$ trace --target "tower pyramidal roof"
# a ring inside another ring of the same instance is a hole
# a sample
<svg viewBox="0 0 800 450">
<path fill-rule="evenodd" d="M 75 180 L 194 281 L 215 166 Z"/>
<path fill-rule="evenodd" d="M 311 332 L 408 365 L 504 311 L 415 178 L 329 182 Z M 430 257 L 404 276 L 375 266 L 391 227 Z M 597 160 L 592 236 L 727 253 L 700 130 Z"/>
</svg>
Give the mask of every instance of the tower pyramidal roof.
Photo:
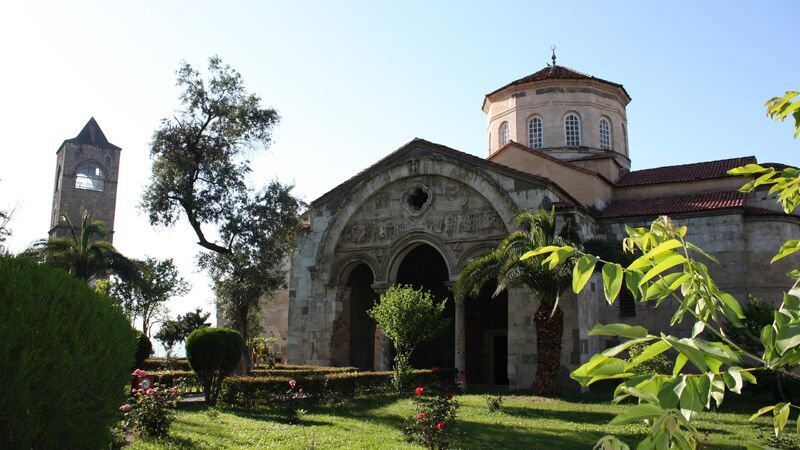
<svg viewBox="0 0 800 450">
<path fill-rule="evenodd" d="M 534 73 L 511 82 L 485 95 L 487 98 L 500 91 L 511 86 L 546 80 L 558 79 L 567 80 L 591 80 L 612 86 L 620 88 L 630 100 L 630 96 L 625 89 L 622 84 L 617 83 L 606 80 L 560 65 L 556 65 L 554 56 L 553 63 Z"/>
<path fill-rule="evenodd" d="M 78 135 L 74 138 L 66 140 L 65 142 L 84 144 L 88 144 L 103 148 L 112 148 L 117 150 L 121 150 L 121 148 L 109 142 L 102 131 L 94 117 L 91 117 Z"/>
</svg>

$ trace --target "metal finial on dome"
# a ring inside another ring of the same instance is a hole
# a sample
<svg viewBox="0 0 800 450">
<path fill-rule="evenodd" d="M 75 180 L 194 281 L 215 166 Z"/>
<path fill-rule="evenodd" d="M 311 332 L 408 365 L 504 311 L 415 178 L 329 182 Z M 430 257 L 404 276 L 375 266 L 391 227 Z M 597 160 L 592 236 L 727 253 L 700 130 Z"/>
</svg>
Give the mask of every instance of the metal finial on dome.
<svg viewBox="0 0 800 450">
<path fill-rule="evenodd" d="M 552 62 L 552 66 L 555 67 L 556 65 L 556 56 L 555 54 L 556 46 L 554 45 L 551 46 L 552 54 L 552 58 L 551 56 Z"/>
</svg>

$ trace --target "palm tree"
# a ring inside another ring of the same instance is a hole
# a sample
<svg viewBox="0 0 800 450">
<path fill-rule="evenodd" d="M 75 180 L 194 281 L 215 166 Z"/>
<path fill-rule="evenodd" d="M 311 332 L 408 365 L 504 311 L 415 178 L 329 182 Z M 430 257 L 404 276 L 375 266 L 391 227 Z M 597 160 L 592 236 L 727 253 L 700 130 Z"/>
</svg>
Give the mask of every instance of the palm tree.
<svg viewBox="0 0 800 450">
<path fill-rule="evenodd" d="M 547 265 L 542 265 L 543 257 L 533 257 L 523 261 L 519 258 L 527 252 L 547 245 L 577 245 L 579 240 L 571 219 L 567 218 L 560 232 L 556 233 L 555 213 L 540 210 L 536 212 L 522 212 L 514 219 L 521 228 L 505 238 L 495 249 L 475 258 L 460 272 L 455 285 L 455 294 L 461 298 L 466 295 L 476 297 L 485 285 L 495 281 L 497 288 L 492 296 L 496 296 L 511 285 L 523 284 L 535 293 L 540 302 L 534 317 L 536 330 L 538 363 L 534 383 L 534 390 L 538 395 L 555 396 L 560 393 L 559 376 L 563 327 L 563 312 L 558 304 L 559 296 L 564 289 L 571 285 L 573 262 L 559 265 L 552 269 Z"/>
<path fill-rule="evenodd" d="M 111 243 L 100 239 L 108 234 L 106 224 L 100 221 L 92 221 L 88 211 L 82 211 L 80 229 L 76 229 L 68 217 L 62 216 L 62 220 L 67 224 L 70 234 L 68 238 L 58 237 L 38 241 L 22 255 L 36 258 L 48 264 L 62 269 L 74 276 L 83 280 L 87 283 L 94 279 L 107 276 L 112 273 L 124 279 L 132 279 L 137 277 L 138 269 L 134 262 L 118 252 Z"/>
</svg>

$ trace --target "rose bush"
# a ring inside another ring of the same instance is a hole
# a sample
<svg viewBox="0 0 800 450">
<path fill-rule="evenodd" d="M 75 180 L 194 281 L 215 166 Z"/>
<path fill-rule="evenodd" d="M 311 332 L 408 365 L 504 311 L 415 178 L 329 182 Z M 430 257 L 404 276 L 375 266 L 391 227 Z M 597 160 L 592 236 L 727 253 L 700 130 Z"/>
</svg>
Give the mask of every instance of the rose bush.
<svg viewBox="0 0 800 450">
<path fill-rule="evenodd" d="M 453 392 L 437 380 L 429 387 L 418 386 L 414 390 L 416 405 L 416 414 L 408 418 L 404 430 L 408 441 L 422 445 L 429 449 L 446 449 L 452 447 L 455 431 L 453 426 L 455 422 L 457 409 L 460 405 L 454 398 Z"/>
<path fill-rule="evenodd" d="M 169 428 L 175 417 L 173 411 L 181 394 L 177 387 L 164 387 L 156 382 L 152 387 L 145 389 L 132 389 L 129 401 L 118 408 L 124 415 L 124 426 L 126 430 L 137 432 L 148 437 L 166 437 L 169 432 Z M 137 368 L 132 374 L 138 378 L 147 376 L 146 372 Z"/>
</svg>

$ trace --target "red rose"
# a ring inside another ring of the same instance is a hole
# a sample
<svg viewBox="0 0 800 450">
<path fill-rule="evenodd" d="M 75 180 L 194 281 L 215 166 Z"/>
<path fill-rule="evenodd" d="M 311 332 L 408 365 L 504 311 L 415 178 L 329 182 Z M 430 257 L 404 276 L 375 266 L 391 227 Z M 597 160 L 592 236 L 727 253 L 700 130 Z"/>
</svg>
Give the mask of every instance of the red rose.
<svg viewBox="0 0 800 450">
<path fill-rule="evenodd" d="M 431 368 L 431 372 L 434 373 L 435 373 L 439 372 L 440 368 L 435 366 Z"/>
<path fill-rule="evenodd" d="M 445 422 L 439 422 L 438 424 L 437 422 L 436 428 L 441 431 L 442 430 L 444 430 L 445 426 Z"/>
<path fill-rule="evenodd" d="M 425 417 L 425 413 L 421 412 L 417 415 L 417 419 L 420 420 L 424 419 Z"/>
<path fill-rule="evenodd" d="M 418 396 L 422 395 L 424 392 L 424 388 L 422 387 L 417 387 L 415 390 L 415 394 Z"/>
</svg>

